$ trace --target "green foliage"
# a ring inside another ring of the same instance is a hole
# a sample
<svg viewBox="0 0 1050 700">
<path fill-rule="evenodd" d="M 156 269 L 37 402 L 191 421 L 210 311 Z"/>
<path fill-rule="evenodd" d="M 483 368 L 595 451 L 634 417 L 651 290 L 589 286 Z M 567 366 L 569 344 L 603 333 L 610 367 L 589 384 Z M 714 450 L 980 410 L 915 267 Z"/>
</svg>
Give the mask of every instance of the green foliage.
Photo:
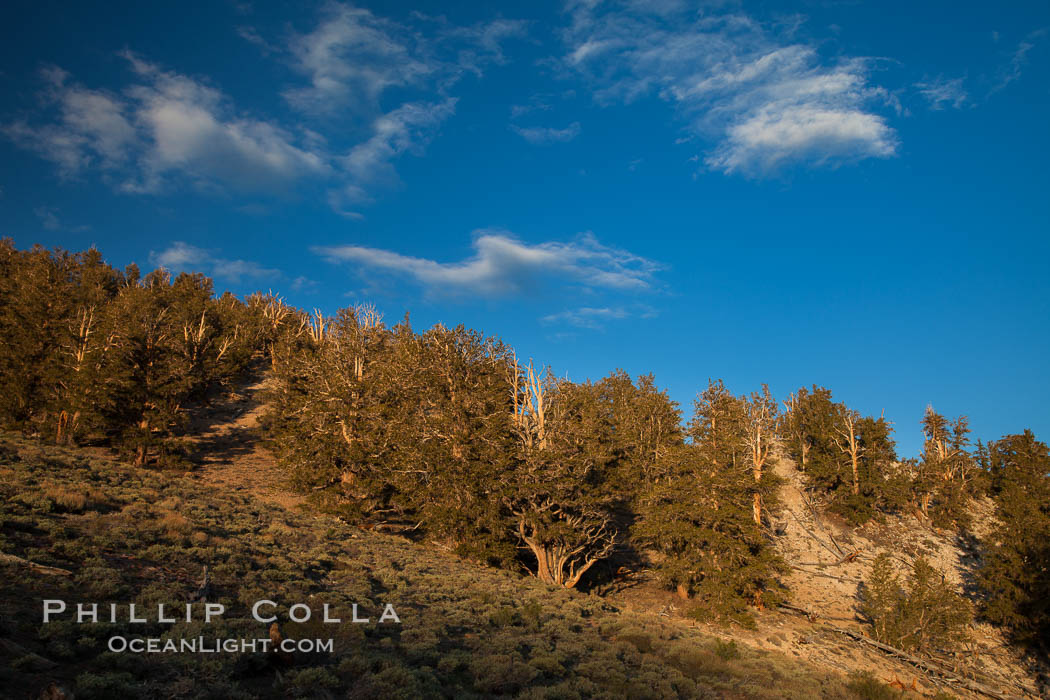
<svg viewBox="0 0 1050 700">
<path fill-rule="evenodd" d="M 271 410 L 266 422 L 273 449 L 297 488 L 319 495 L 321 504 L 356 522 L 393 523 L 415 528 L 425 527 L 430 536 L 446 541 L 461 554 L 498 563 L 514 559 L 514 547 L 508 540 L 501 500 L 497 497 L 499 480 L 510 471 L 516 450 L 512 426 L 512 375 L 516 370 L 504 345 L 463 328 L 447 329 L 439 325 L 421 335 L 413 332 L 407 321 L 388 329 L 371 308 L 342 309 L 333 319 L 302 317 L 297 329 L 278 338 L 273 349 L 275 386 L 268 396 Z"/>
<path fill-rule="evenodd" d="M 920 460 L 916 463 L 913 485 L 921 511 L 932 519 L 934 525 L 941 527 L 964 527 L 969 524 L 968 507 L 972 496 L 979 490 L 980 476 L 974 456 L 967 451 L 969 430 L 967 418 L 962 416 L 953 421 L 949 421 L 928 406 L 922 420 L 922 425 L 925 441 Z"/>
<path fill-rule="evenodd" d="M 337 676 L 324 667 L 316 666 L 293 670 L 283 679 L 283 684 L 294 697 L 304 698 L 317 697 L 331 697 L 327 691 L 340 687 L 341 681 Z"/>
<path fill-rule="evenodd" d="M 598 383 L 597 390 L 608 413 L 616 460 L 609 487 L 615 491 L 630 496 L 638 492 L 638 483 L 647 483 L 658 475 L 657 463 L 670 450 L 683 443 L 682 416 L 677 404 L 670 400 L 666 393 L 658 388 L 652 375 L 643 375 L 634 381 L 620 369 Z"/>
<path fill-rule="evenodd" d="M 969 602 L 956 592 L 941 573 L 921 557 L 915 560 L 907 580 L 902 584 L 888 553 L 881 553 L 875 560 L 864 588 L 861 612 L 871 624 L 873 636 L 879 641 L 906 650 L 927 654 L 956 649 L 967 638 L 967 629 L 973 620 Z"/>
<path fill-rule="evenodd" d="M 896 700 L 901 697 L 902 693 L 895 690 L 880 680 L 869 671 L 851 673 L 846 687 L 854 697 L 864 700 Z"/>
<path fill-rule="evenodd" d="M 833 402 L 831 391 L 815 385 L 810 391 L 803 387 L 790 397 L 788 410 L 781 427 L 788 454 L 803 473 L 808 486 L 816 491 L 827 504 L 828 510 L 842 516 L 850 523 L 856 525 L 866 522 L 878 511 L 894 511 L 905 502 L 908 486 L 903 474 L 894 468 L 896 457 L 891 425 L 883 418 L 864 417 L 844 404 Z"/>
<path fill-rule="evenodd" d="M 750 439 L 763 427 L 750 418 L 752 404 L 764 401 L 764 397 L 733 397 L 720 382 L 714 383 L 698 399 L 692 426 L 693 444 L 682 444 L 666 451 L 656 465 L 655 478 L 646 484 L 640 501 L 639 516 L 631 533 L 637 540 L 657 553 L 655 568 L 663 584 L 685 596 L 694 596 L 699 603 L 690 614 L 703 619 L 736 620 L 748 625 L 747 604 L 775 604 L 782 596 L 776 577 L 785 567 L 765 538 L 754 511 L 756 493 L 767 507 L 775 504 L 776 478 L 771 469 L 764 470 L 756 482 Z"/>
<path fill-rule="evenodd" d="M 142 279 L 134 265 L 121 273 L 106 264 L 97 249 L 75 254 L 36 247 L 29 251 L 17 251 L 10 240 L 0 241 L 0 332 L 6 341 L 0 348 L 0 382 L 6 389 L 0 400 L 0 424 L 42 434 L 62 445 L 104 437 L 142 465 L 149 460 L 168 461 L 179 451 L 175 436 L 189 402 L 203 398 L 206 390 L 244 370 L 260 341 L 249 329 L 248 309 L 229 294 L 215 300 L 211 281 L 201 275 L 182 274 L 173 280 L 165 270 L 156 270 Z"/>
<path fill-rule="evenodd" d="M 547 583 L 574 587 L 594 564 L 608 556 L 621 538 L 621 520 L 633 518 L 639 486 L 653 476 L 657 459 L 682 440 L 678 410 L 648 376 L 635 383 L 621 371 L 597 383 L 575 384 L 518 364 L 504 344 L 460 327 L 451 330 L 440 325 L 419 334 L 406 321 L 388 329 L 370 308 L 343 309 L 332 318 L 302 316 L 296 330 L 279 337 L 273 345 L 275 385 L 268 398 L 272 410 L 266 421 L 272 447 L 297 488 L 315 495 L 320 504 L 353 521 L 405 529 L 444 542 L 459 555 L 509 567 L 523 562 Z"/>
<path fill-rule="evenodd" d="M 1029 430 L 1022 434 L 1008 436 L 988 445 L 987 457 L 991 483 L 991 492 L 996 503 L 999 526 L 984 540 L 985 559 L 978 577 L 980 585 L 987 595 L 982 612 L 985 618 L 1007 627 L 1018 641 L 1032 643 L 1050 638 L 1050 453 L 1046 444 L 1037 440 Z"/>
<path fill-rule="evenodd" d="M 720 658 L 725 661 L 735 659 L 740 657 L 740 651 L 734 639 L 727 642 L 721 639 L 716 639 L 714 646 L 714 653 Z"/>
<path fill-rule="evenodd" d="M 76 682 L 77 697 L 83 697 L 89 700 L 97 699 L 101 700 L 121 696 L 134 696 L 138 694 L 139 687 L 132 674 L 125 672 L 109 672 L 100 674 L 92 673 L 82 673 L 77 677 Z"/>
</svg>

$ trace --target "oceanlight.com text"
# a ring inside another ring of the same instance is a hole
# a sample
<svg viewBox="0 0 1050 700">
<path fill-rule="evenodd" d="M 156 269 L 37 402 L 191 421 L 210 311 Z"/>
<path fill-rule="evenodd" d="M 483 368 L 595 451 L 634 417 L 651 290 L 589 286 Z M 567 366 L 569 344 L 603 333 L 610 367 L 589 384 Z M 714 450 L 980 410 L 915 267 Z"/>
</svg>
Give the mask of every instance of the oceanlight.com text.
<svg viewBox="0 0 1050 700">
<path fill-rule="evenodd" d="M 268 638 L 231 638 L 209 639 L 204 637 L 177 639 L 146 638 L 115 636 L 109 639 L 107 646 L 110 652 L 121 653 L 267 653 L 272 651 L 314 653 L 332 653 L 334 649 L 334 639 L 283 639 L 276 643 Z"/>
</svg>

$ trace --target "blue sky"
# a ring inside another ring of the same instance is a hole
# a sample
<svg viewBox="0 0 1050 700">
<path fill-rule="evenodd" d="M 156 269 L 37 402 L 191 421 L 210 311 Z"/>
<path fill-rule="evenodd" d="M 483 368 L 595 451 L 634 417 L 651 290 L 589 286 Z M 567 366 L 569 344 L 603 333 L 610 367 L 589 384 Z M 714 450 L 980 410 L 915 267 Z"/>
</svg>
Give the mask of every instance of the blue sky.
<svg viewBox="0 0 1050 700">
<path fill-rule="evenodd" d="M 990 439 L 1029 427 L 1049 439 L 1050 253 L 1050 7 L 1047 3 L 752 2 L 631 2 L 507 3 L 126 3 L 102 13 L 81 3 L 8 2 L 0 14 L 0 236 L 76 250 L 97 246 L 112 264 L 205 271 L 232 292 L 278 289 L 291 304 L 330 311 L 356 302 L 374 302 L 392 323 L 410 310 L 415 327 L 462 323 L 498 337 L 571 379 L 597 378 L 619 367 L 635 374 L 651 372 L 685 408 L 712 377 L 741 394 L 765 382 L 782 398 L 802 384 L 821 383 L 854 408 L 893 420 L 901 454 L 914 455 L 922 444 L 918 422 L 927 403 L 949 416 L 968 414 L 976 437 Z"/>
</svg>

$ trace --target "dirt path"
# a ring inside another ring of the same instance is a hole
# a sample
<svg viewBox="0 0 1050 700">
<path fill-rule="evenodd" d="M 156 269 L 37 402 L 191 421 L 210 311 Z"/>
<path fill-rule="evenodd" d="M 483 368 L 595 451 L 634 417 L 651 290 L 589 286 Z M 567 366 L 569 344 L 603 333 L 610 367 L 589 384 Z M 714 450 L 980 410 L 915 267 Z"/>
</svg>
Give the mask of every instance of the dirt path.
<svg viewBox="0 0 1050 700">
<path fill-rule="evenodd" d="M 859 630 L 861 626 L 856 617 L 857 587 L 867 573 L 872 558 L 871 543 L 855 540 L 856 532 L 844 527 L 819 513 L 819 509 L 809 502 L 803 492 L 801 478 L 793 463 L 785 458 L 779 458 L 775 465 L 776 472 L 784 481 L 780 494 L 782 506 L 777 544 L 781 554 L 793 569 L 785 581 L 792 594 L 794 604 L 820 614 L 822 618 Z M 835 565 L 849 555 L 855 555 L 855 560 Z"/>
<path fill-rule="evenodd" d="M 303 505 L 305 500 L 284 485 L 284 476 L 276 466 L 274 457 L 262 444 L 259 421 L 265 410 L 260 396 L 268 383 L 264 374 L 260 367 L 249 380 L 213 400 L 211 405 L 194 417 L 188 431 L 198 469 L 188 474 L 189 478 L 232 491 L 247 491 L 256 498 L 291 509 Z"/>
</svg>

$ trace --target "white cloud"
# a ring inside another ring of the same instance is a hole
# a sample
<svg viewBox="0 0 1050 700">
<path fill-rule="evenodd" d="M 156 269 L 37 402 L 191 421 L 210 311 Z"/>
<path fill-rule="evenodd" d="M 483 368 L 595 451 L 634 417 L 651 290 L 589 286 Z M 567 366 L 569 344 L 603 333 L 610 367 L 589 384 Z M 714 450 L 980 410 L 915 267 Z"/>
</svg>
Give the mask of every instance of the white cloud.
<svg viewBox="0 0 1050 700">
<path fill-rule="evenodd" d="M 485 65 L 504 62 L 503 41 L 524 34 L 525 22 L 502 19 L 465 26 L 451 25 L 445 18 L 412 13 L 411 18 L 431 31 L 426 35 L 408 25 L 382 18 L 365 9 L 329 1 L 317 26 L 308 33 L 294 36 L 288 47 L 294 68 L 308 77 L 309 86 L 290 88 L 283 93 L 291 105 L 308 113 L 348 112 L 367 125 L 367 136 L 337 160 L 345 177 L 328 191 L 328 201 L 333 210 L 347 218 L 362 219 L 358 206 L 372 201 L 372 190 L 377 186 L 389 186 L 399 182 L 392 162 L 405 153 L 420 155 L 440 125 L 454 114 L 457 99 L 447 93 L 466 71 L 480 76 Z M 402 98 L 399 106 L 384 112 L 380 107 L 381 97 L 393 88 L 415 96 Z"/>
<path fill-rule="evenodd" d="M 177 174 L 207 187 L 227 187 L 242 191 L 285 192 L 303 179 L 330 175 L 331 168 L 324 153 L 296 143 L 292 135 L 275 124 L 238 115 L 220 90 L 183 75 L 162 70 L 134 55 L 124 53 L 137 79 L 119 95 L 91 90 L 70 83 L 65 72 L 54 67 L 44 72 L 48 85 L 42 96 L 58 110 L 55 121 L 34 126 L 21 122 L 5 126 L 3 131 L 17 143 L 56 163 L 62 176 L 75 176 L 90 168 L 97 168 L 120 189 L 127 192 L 153 192 L 160 189 L 168 176 Z"/>
<path fill-rule="evenodd" d="M 579 122 L 574 122 L 565 128 L 537 127 L 520 127 L 516 125 L 511 126 L 512 130 L 530 143 L 538 145 L 546 145 L 571 141 L 582 131 Z"/>
<path fill-rule="evenodd" d="M 263 37 L 253 26 L 236 29 L 247 41 L 288 62 L 307 82 L 285 88 L 283 97 L 305 113 L 306 124 L 289 125 L 240 110 L 216 85 L 160 67 L 131 52 L 122 52 L 134 76 L 119 92 L 94 91 L 72 83 L 64 70 L 50 67 L 42 73 L 47 85 L 43 93 L 51 113 L 0 125 L 0 133 L 56 164 L 61 176 L 72 177 L 92 170 L 114 188 L 127 193 L 154 193 L 188 184 L 205 191 L 233 191 L 285 195 L 311 185 L 339 215 L 362 218 L 355 206 L 372 200 L 373 189 L 398 183 L 393 161 L 405 154 L 420 155 L 440 125 L 454 113 L 457 99 L 448 92 L 466 73 L 480 74 L 483 66 L 505 61 L 502 43 L 525 32 L 525 22 L 502 19 L 461 27 L 413 13 L 411 23 L 429 28 L 429 34 L 351 6 L 329 1 L 311 30 L 282 42 Z"/>
<path fill-rule="evenodd" d="M 927 80 L 915 84 L 915 88 L 929 103 L 931 109 L 940 110 L 946 106 L 950 106 L 957 109 L 962 107 L 966 104 L 968 97 L 967 93 L 963 86 L 964 78 L 948 79 L 939 77 L 935 79 Z"/>
<path fill-rule="evenodd" d="M 85 168 L 94 166 L 110 170 L 122 164 L 136 144 L 138 137 L 128 118 L 128 108 L 121 97 L 102 91 L 95 91 L 68 84 L 68 73 L 57 67 L 49 66 L 40 71 L 46 85 L 41 95 L 45 104 L 57 111 L 54 123 L 34 127 L 23 120 L 0 127 L 4 133 L 18 145 L 33 151 L 56 164 L 62 177 L 78 176 Z"/>
<path fill-rule="evenodd" d="M 438 103 L 407 103 L 375 120 L 372 126 L 372 137 L 354 147 L 338 161 L 345 176 L 340 186 L 329 191 L 328 201 L 333 210 L 347 218 L 360 219 L 363 215 L 352 208 L 373 201 L 369 193 L 374 185 L 390 186 L 399 182 L 392 162 L 405 152 L 420 154 L 441 124 L 454 114 L 457 99 L 450 98 Z"/>
<path fill-rule="evenodd" d="M 690 132 L 715 143 L 704 161 L 710 168 L 758 176 L 791 163 L 829 164 L 871 157 L 890 157 L 896 152 L 896 134 L 871 106 L 892 101 L 887 91 L 869 84 L 871 62 L 861 58 L 823 59 L 814 47 L 792 39 L 797 23 L 779 36 L 744 14 L 689 14 L 676 2 L 641 2 L 601 5 L 583 1 L 571 7 L 572 26 L 564 33 L 568 50 L 563 63 L 592 84 L 595 98 L 600 104 L 629 103 L 653 94 L 673 104 Z"/>
<path fill-rule="evenodd" d="M 376 16 L 367 10 L 330 2 L 324 9 L 321 22 L 311 33 L 295 36 L 289 47 L 296 69 L 307 77 L 309 86 L 286 90 L 284 97 L 295 107 L 308 111 L 329 112 L 349 105 L 352 109 L 377 108 L 379 97 L 384 90 L 416 83 L 435 71 L 437 67 L 423 56 L 418 37 L 399 25 Z"/>
<path fill-rule="evenodd" d="M 304 276 L 298 276 L 292 280 L 291 287 L 293 291 L 305 293 L 312 293 L 316 291 L 319 286 L 319 282 L 317 280 Z"/>
<path fill-rule="evenodd" d="M 128 90 L 136 104 L 136 122 L 147 136 L 150 146 L 143 159 L 145 187 L 155 183 L 167 172 L 177 171 L 199 180 L 217 182 L 244 191 L 282 192 L 299 180 L 309 177 L 326 175 L 330 169 L 323 154 L 295 145 L 293 136 L 275 124 L 235 115 L 220 91 L 182 75 L 164 71 L 129 54 L 128 59 L 144 82 Z"/>
<path fill-rule="evenodd" d="M 176 272 L 201 272 L 215 278 L 221 278 L 237 284 L 244 278 L 279 278 L 283 276 L 279 270 L 263 267 L 255 262 L 239 259 L 227 259 L 216 255 L 215 251 L 194 246 L 181 241 L 175 241 L 166 249 L 159 252 L 151 251 L 149 257 L 151 264 Z"/>
<path fill-rule="evenodd" d="M 471 294 L 497 296 L 517 294 L 545 283 L 558 285 L 575 284 L 590 288 L 625 291 L 642 291 L 652 288 L 654 274 L 662 268 L 658 263 L 619 249 L 603 245 L 589 232 L 570 242 L 523 243 L 504 231 L 483 230 L 475 232 L 473 256 L 458 262 L 443 262 L 404 255 L 388 250 L 358 246 L 314 247 L 313 251 L 332 262 L 354 263 L 365 268 L 405 276 L 423 286 L 428 292 L 442 294 Z"/>
<path fill-rule="evenodd" d="M 366 141 L 354 147 L 343 160 L 344 168 L 351 178 L 353 184 L 360 185 L 375 181 L 387 180 L 394 175 L 389 161 L 405 152 L 418 151 L 429 139 L 433 131 L 455 112 L 456 98 L 450 98 L 438 103 L 406 103 L 395 110 L 376 119 L 373 125 L 373 135 Z"/>
<path fill-rule="evenodd" d="M 880 118 L 858 110 L 826 109 L 814 106 L 798 106 L 787 108 L 764 110 L 729 128 L 725 141 L 704 161 L 710 166 L 728 173 L 739 172 L 771 172 L 792 161 L 806 161 L 810 163 L 844 162 L 865 157 L 887 157 L 893 155 L 896 145 L 892 132 Z"/>
<path fill-rule="evenodd" d="M 279 50 L 268 41 L 252 26 L 244 25 L 236 28 L 236 32 L 241 38 L 257 47 L 263 55 L 271 55 Z"/>
</svg>

